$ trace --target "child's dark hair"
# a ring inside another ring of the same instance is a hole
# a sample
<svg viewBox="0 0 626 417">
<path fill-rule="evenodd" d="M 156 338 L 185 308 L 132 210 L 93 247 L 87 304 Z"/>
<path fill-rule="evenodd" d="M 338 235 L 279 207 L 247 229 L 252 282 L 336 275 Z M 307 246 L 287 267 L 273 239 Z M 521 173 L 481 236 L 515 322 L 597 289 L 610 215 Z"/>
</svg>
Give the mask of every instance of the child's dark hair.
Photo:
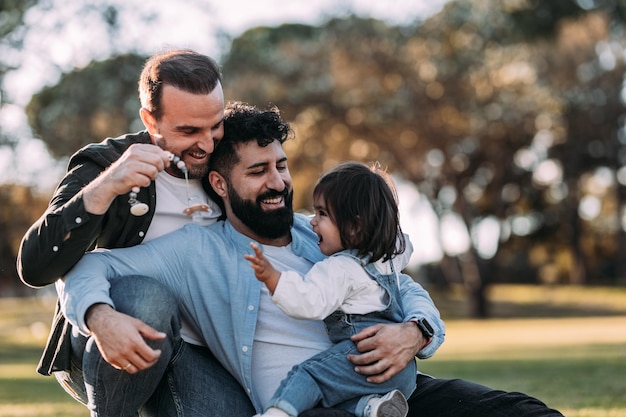
<svg viewBox="0 0 626 417">
<path fill-rule="evenodd" d="M 382 259 L 386 261 L 405 251 L 405 243 L 400 226 L 398 209 L 394 191 L 386 180 L 387 176 L 377 163 L 371 167 L 357 162 L 347 162 L 339 165 L 321 177 L 314 188 L 313 195 L 314 199 L 322 198 L 331 219 L 338 227 L 342 245 L 348 249 L 356 249 L 359 257 L 371 256 L 370 263 Z"/>
</svg>

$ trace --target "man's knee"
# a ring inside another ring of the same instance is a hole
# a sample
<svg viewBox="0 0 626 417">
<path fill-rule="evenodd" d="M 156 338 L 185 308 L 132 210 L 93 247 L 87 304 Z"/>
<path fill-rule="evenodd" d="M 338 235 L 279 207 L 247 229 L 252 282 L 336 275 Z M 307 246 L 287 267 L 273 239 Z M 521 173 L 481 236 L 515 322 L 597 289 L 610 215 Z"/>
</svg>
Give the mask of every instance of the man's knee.
<svg viewBox="0 0 626 417">
<path fill-rule="evenodd" d="M 125 276 L 111 280 L 110 294 L 117 311 L 138 319 L 156 329 L 168 333 L 180 328 L 177 300 L 171 291 L 162 283 L 152 278 L 143 276 Z"/>
</svg>

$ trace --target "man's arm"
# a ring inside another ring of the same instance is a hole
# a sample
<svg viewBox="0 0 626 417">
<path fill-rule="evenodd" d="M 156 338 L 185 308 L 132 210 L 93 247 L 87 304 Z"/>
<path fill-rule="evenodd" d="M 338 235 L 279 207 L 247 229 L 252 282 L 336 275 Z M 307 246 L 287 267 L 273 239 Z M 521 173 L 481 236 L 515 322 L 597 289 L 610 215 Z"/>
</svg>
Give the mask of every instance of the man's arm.
<svg viewBox="0 0 626 417">
<path fill-rule="evenodd" d="M 133 279 L 131 275 L 142 275 L 152 277 L 164 283 L 171 288 L 177 288 L 180 280 L 184 279 L 185 262 L 188 258 L 185 243 L 190 241 L 183 229 L 147 243 L 129 248 L 106 250 L 97 250 L 86 254 L 66 276 L 63 280 L 58 280 L 56 285 L 62 312 L 71 324 L 83 334 L 93 336 L 104 359 L 113 366 L 120 368 L 131 362 L 134 366 L 130 372 L 135 372 L 151 366 L 161 353 L 152 349 L 146 344 L 145 339 L 158 339 L 163 337 L 163 333 L 158 332 L 137 319 L 115 311 L 115 304 L 109 293 L 110 286 L 109 279 L 122 276 L 126 279 Z"/>
<path fill-rule="evenodd" d="M 33 287 L 41 287 L 52 283 L 71 268 L 87 250 L 91 249 L 101 231 L 102 223 L 102 216 L 91 215 L 86 211 L 81 190 L 85 185 L 99 174 L 101 168 L 94 164 L 86 164 L 77 167 L 67 173 L 55 191 L 48 207 L 44 213 L 28 230 L 22 240 L 17 259 L 17 271 L 22 281 L 27 285 Z"/>
<path fill-rule="evenodd" d="M 103 168 L 87 158 L 78 157 L 73 161 L 74 168 L 67 173 L 56 190 L 48 208 L 42 216 L 27 232 L 22 241 L 17 260 L 17 270 L 23 282 L 31 287 L 41 287 L 52 283 L 66 272 L 90 249 L 101 234 L 103 217 L 116 197 L 127 193 L 135 186 L 146 187 L 169 163 L 168 154 L 156 146 L 145 144 L 136 144 L 129 147 L 118 160 L 102 173 Z"/>
<path fill-rule="evenodd" d="M 396 324 L 383 324 L 372 326 L 363 330 L 352 338 L 361 354 L 357 355 L 350 355 L 349 359 L 355 364 L 355 371 L 368 376 L 368 382 L 378 383 L 386 381 L 399 372 L 411 361 L 416 357 L 425 358 L 430 357 L 443 342 L 445 335 L 445 325 L 441 319 L 439 312 L 428 293 L 410 277 L 402 274 L 400 280 L 400 291 L 403 303 L 405 322 Z M 427 340 L 412 320 L 416 320 L 421 318 L 426 318 L 433 328 L 435 334 L 431 340 Z"/>
</svg>

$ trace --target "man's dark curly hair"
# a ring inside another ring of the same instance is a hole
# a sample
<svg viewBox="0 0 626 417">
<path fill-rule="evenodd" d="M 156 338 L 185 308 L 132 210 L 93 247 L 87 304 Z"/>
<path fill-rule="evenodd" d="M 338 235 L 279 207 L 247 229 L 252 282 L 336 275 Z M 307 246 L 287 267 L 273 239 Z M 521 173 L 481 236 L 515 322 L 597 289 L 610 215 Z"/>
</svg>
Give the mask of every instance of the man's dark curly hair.
<svg viewBox="0 0 626 417">
<path fill-rule="evenodd" d="M 241 102 L 233 102 L 226 105 L 224 123 L 224 135 L 217 145 L 210 158 L 210 170 L 216 171 L 227 179 L 231 170 L 239 161 L 237 146 L 255 140 L 259 146 L 264 147 L 275 141 L 283 142 L 293 137 L 293 131 L 288 123 L 283 120 L 277 107 L 273 106 L 266 110 Z"/>
</svg>

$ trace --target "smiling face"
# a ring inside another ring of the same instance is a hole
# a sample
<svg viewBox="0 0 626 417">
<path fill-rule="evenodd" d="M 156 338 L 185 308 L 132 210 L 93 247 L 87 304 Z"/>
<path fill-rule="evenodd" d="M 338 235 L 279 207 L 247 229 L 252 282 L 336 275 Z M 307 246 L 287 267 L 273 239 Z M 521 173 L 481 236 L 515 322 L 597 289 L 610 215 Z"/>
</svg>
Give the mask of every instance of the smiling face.
<svg viewBox="0 0 626 417">
<path fill-rule="evenodd" d="M 209 158 L 216 144 L 223 137 L 224 100 L 221 86 L 219 82 L 215 89 L 210 94 L 196 94 L 187 92 L 169 85 L 164 85 L 161 99 L 162 109 L 162 117 L 158 120 L 145 108 L 141 110 L 141 117 L 156 144 L 178 156 L 183 160 L 189 171 L 189 178 L 201 178 L 207 175 Z M 178 177 L 183 177 L 182 172 L 172 164 L 166 171 L 171 174 Z"/>
<path fill-rule="evenodd" d="M 313 231 L 317 234 L 319 239 L 318 246 L 323 254 L 329 256 L 345 249 L 342 244 L 339 229 L 335 223 L 331 218 L 328 208 L 322 195 L 317 195 L 314 199 L 314 216 L 310 222 L 313 227 Z"/>
<path fill-rule="evenodd" d="M 237 145 L 237 155 L 239 160 L 230 171 L 227 178 L 214 171 L 211 172 L 209 178 L 214 189 L 223 198 L 228 219 L 237 230 L 263 244 L 270 244 L 282 246 L 290 242 L 290 229 L 293 223 L 292 197 L 293 199 L 292 182 L 287 164 L 287 158 L 279 141 L 276 140 L 266 146 L 259 146 L 256 140 Z"/>
</svg>

